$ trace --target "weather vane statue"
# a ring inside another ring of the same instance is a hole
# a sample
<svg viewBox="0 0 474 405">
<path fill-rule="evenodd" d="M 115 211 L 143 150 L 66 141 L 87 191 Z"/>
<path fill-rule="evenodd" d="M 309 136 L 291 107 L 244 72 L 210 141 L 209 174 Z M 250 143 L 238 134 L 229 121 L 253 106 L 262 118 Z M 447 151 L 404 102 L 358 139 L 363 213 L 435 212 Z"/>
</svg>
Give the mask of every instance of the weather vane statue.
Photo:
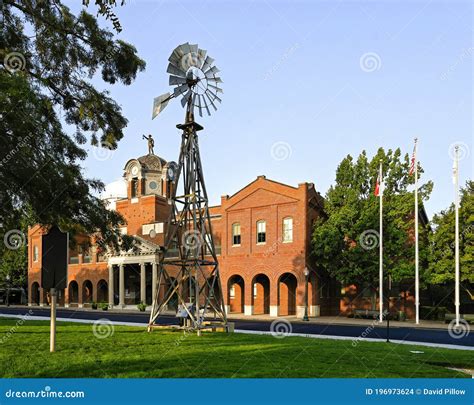
<svg viewBox="0 0 474 405">
<path fill-rule="evenodd" d="M 169 84 L 175 86 L 172 93 L 166 93 L 154 99 L 153 118 L 160 113 L 172 98 L 181 97 L 181 105 L 186 109 L 185 122 L 176 126 L 183 132 L 179 160 L 172 179 L 171 211 L 160 256 L 158 280 L 154 286 L 155 292 L 148 330 L 158 327 L 157 318 L 171 308 L 175 309 L 183 328 L 200 332 L 204 329 L 228 328 L 216 250 L 208 202 L 208 197 L 204 180 L 197 132 L 204 128 L 194 121 L 194 109 L 198 110 L 200 117 L 204 111 L 210 116 L 210 106 L 217 111 L 216 104 L 222 100 L 216 95 L 223 92 L 217 85 L 222 81 L 217 74 L 219 70 L 213 64 L 214 60 L 208 56 L 206 51 L 201 49 L 196 45 L 186 43 L 175 48 L 170 57 L 167 72 L 170 73 Z"/>
<path fill-rule="evenodd" d="M 148 137 L 144 135 L 142 135 L 142 138 L 146 140 L 147 140 L 148 144 L 148 154 L 150 155 L 154 155 L 154 140 L 151 134 L 149 134 Z"/>
</svg>

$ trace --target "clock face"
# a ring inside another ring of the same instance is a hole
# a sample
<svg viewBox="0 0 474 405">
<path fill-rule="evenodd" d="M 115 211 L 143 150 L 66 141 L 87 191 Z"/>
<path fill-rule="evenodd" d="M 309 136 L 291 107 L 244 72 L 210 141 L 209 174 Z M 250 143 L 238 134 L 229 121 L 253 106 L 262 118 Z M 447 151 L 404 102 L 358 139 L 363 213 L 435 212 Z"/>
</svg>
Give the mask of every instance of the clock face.
<svg viewBox="0 0 474 405">
<path fill-rule="evenodd" d="M 132 175 L 137 175 L 138 173 L 138 168 L 137 166 L 133 166 L 131 170 Z"/>
<path fill-rule="evenodd" d="M 173 168 L 170 167 L 168 170 L 168 178 L 171 180 L 175 179 L 174 178 L 174 173 L 175 175 Z"/>
<path fill-rule="evenodd" d="M 149 188 L 153 190 L 157 189 L 157 185 L 158 186 L 156 182 L 155 181 L 151 181 L 149 184 Z"/>
</svg>

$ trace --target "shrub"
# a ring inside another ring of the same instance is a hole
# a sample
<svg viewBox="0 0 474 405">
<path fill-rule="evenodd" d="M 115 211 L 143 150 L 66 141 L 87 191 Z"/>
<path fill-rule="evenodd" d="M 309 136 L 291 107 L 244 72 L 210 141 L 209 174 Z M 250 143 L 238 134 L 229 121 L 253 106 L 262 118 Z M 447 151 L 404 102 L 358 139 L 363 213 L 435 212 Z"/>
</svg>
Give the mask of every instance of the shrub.
<svg viewBox="0 0 474 405">
<path fill-rule="evenodd" d="M 138 309 L 142 312 L 144 312 L 146 309 L 146 304 L 142 302 L 140 302 L 137 306 Z"/>
<path fill-rule="evenodd" d="M 97 309 L 98 307 L 97 303 L 96 302 L 92 302 L 91 307 L 93 309 Z"/>
<path fill-rule="evenodd" d="M 108 303 L 104 302 L 100 304 L 100 306 L 103 311 L 107 311 L 109 308 L 109 307 Z"/>
</svg>

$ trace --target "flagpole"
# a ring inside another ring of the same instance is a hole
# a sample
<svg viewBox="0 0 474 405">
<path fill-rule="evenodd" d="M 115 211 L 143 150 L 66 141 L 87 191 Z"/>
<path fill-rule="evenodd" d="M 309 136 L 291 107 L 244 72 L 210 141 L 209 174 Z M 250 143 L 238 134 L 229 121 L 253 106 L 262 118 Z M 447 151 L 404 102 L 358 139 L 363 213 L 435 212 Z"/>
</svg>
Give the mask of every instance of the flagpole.
<svg viewBox="0 0 474 405">
<path fill-rule="evenodd" d="M 418 220 L 418 170 L 417 147 L 417 143 L 418 139 L 416 137 L 415 140 L 414 167 L 415 181 L 415 302 L 416 320 L 416 324 L 419 324 L 419 247 Z"/>
<path fill-rule="evenodd" d="M 380 240 L 379 247 L 379 305 L 380 311 L 379 322 L 383 322 L 383 220 L 382 222 L 383 214 L 383 186 L 382 159 L 380 160 L 379 177 L 379 196 L 380 200 L 379 209 L 379 236 Z"/>
<path fill-rule="evenodd" d="M 455 171 L 454 175 L 455 185 L 455 302 L 456 322 L 456 326 L 459 326 L 460 318 L 460 296 L 459 285 L 460 281 L 459 266 L 459 165 L 458 156 L 459 146 L 455 145 Z"/>
</svg>

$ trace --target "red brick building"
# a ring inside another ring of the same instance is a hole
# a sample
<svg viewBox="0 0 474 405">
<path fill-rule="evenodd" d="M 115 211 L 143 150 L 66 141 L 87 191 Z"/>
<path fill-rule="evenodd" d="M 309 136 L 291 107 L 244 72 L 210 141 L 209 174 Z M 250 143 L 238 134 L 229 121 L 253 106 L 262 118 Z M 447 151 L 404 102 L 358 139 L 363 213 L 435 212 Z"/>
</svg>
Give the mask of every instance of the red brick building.
<svg viewBox="0 0 474 405">
<path fill-rule="evenodd" d="M 317 272 L 317 267 L 311 258 L 311 232 L 314 222 L 323 212 L 323 200 L 312 183 L 301 183 L 296 186 L 286 185 L 259 175 L 254 181 L 232 195 L 221 196 L 221 204 L 210 208 L 214 239 L 219 257 L 221 279 L 227 312 L 248 315 L 268 314 L 272 316 L 296 315 L 302 318 L 305 306 L 305 269 L 309 269 L 308 284 L 308 302 L 309 316 L 336 315 L 349 312 L 356 307 L 367 308 L 369 301 L 351 286 L 344 292 L 339 284 Z M 76 248 L 70 251 L 67 288 L 59 293 L 59 303 L 66 306 L 87 307 L 94 302 L 105 302 L 116 308 L 134 308 L 141 302 L 151 305 L 154 296 L 160 250 L 164 240 L 170 206 L 169 198 L 173 184 L 169 179 L 174 165 L 153 154 L 126 162 L 123 175 L 126 187 L 121 198 L 109 198 L 110 209 L 115 209 L 123 215 L 127 223 L 122 232 L 136 237 L 137 250 L 112 254 L 101 253 L 89 237 L 78 238 Z M 48 295 L 40 288 L 41 228 L 37 225 L 29 230 L 28 302 L 32 305 L 44 305 L 48 303 Z M 404 305 L 413 306 L 412 297 L 408 297 Z"/>
<path fill-rule="evenodd" d="M 310 257 L 311 230 L 313 222 L 322 212 L 322 199 L 312 183 L 302 183 L 295 187 L 267 179 L 262 175 L 232 196 L 222 196 L 221 205 L 211 207 L 214 238 L 219 256 L 221 278 L 227 309 L 229 313 L 284 315 L 302 315 L 304 310 L 305 268 L 311 270 L 308 278 L 309 316 L 317 316 L 324 312 L 330 301 L 317 292 L 324 289 Z M 140 302 L 151 304 L 154 292 L 152 286 L 156 281 L 160 248 L 163 244 L 169 210 L 168 200 L 172 184 L 168 179 L 168 171 L 172 164 L 155 155 L 147 155 L 136 159 L 129 160 L 124 167 L 124 177 L 127 187 L 127 197 L 111 200 L 110 205 L 124 216 L 128 224 L 121 231 L 137 238 L 138 252 L 122 252 L 118 255 L 102 254 L 90 240 L 90 246 L 81 243 L 89 238 L 78 239 L 77 248 L 70 251 L 68 274 L 68 289 L 59 293 L 59 303 L 68 306 L 88 306 L 95 302 L 106 302 L 117 308 L 135 307 Z M 38 225 L 28 231 L 29 249 L 28 287 L 30 305 L 44 305 L 48 303 L 48 295 L 40 287 L 41 239 L 42 230 Z"/>
</svg>

